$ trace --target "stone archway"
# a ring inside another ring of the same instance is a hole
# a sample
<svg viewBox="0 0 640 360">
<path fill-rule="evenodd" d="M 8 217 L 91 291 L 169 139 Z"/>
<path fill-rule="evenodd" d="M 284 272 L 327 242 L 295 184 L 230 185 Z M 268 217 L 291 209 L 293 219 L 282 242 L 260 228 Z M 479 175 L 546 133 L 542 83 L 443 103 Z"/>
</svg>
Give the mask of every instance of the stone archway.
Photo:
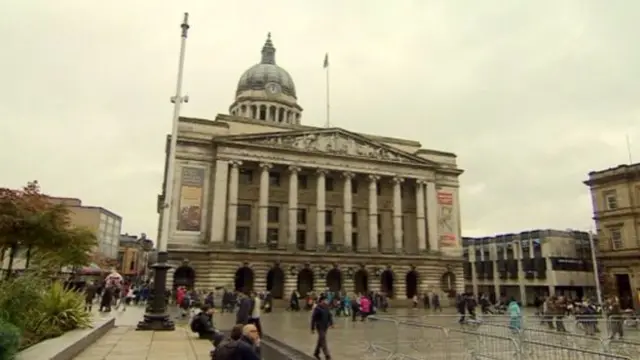
<svg viewBox="0 0 640 360">
<path fill-rule="evenodd" d="M 355 292 L 358 294 L 367 294 L 369 291 L 369 277 L 368 272 L 364 269 L 360 269 L 355 272 L 354 277 L 354 284 Z"/>
<path fill-rule="evenodd" d="M 342 290 L 342 274 L 340 270 L 336 268 L 332 268 L 327 274 L 326 277 L 326 286 L 329 290 L 330 291 L 334 292 L 338 292 Z"/>
<path fill-rule="evenodd" d="M 270 292 L 274 299 L 280 299 L 284 298 L 285 275 L 283 270 L 278 266 L 274 266 L 268 271 L 266 281 L 266 290 Z"/>
<path fill-rule="evenodd" d="M 419 276 L 416 270 L 410 270 L 406 275 L 405 279 L 406 295 L 407 299 L 412 299 L 414 296 L 419 295 L 418 292 L 418 282 Z"/>
<path fill-rule="evenodd" d="M 314 274 L 312 270 L 308 268 L 303 268 L 305 269 L 300 270 L 297 276 L 297 289 L 301 297 L 305 297 L 309 293 L 313 291 L 314 285 Z"/>
<path fill-rule="evenodd" d="M 395 292 L 394 283 L 395 279 L 393 271 L 389 269 L 385 269 L 380 275 L 380 291 L 386 293 L 388 298 L 394 298 Z"/>
<path fill-rule="evenodd" d="M 190 266 L 186 265 L 182 265 L 176 269 L 173 275 L 173 287 L 174 289 L 181 286 L 184 286 L 189 289 L 193 289 L 195 285 L 196 273 L 194 269 Z"/>
<path fill-rule="evenodd" d="M 243 266 L 238 269 L 235 274 L 234 279 L 234 287 L 235 291 L 238 291 L 243 293 L 248 294 L 254 290 L 254 282 L 255 278 L 253 270 L 247 266 Z"/>
</svg>

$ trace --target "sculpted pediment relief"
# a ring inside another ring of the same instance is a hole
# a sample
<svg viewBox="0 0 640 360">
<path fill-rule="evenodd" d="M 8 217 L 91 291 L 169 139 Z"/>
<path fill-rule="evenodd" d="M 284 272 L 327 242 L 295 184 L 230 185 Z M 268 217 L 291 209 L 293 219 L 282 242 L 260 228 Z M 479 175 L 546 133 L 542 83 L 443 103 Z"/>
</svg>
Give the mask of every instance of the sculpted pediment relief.
<svg viewBox="0 0 640 360">
<path fill-rule="evenodd" d="M 411 163 L 419 165 L 437 165 L 431 161 L 377 142 L 358 134 L 341 129 L 324 129 L 315 131 L 297 132 L 264 133 L 251 135 L 238 135 L 215 139 L 216 142 L 223 142 L 238 143 L 296 150 L 302 152 L 313 152 L 374 159 L 393 162 Z"/>
</svg>

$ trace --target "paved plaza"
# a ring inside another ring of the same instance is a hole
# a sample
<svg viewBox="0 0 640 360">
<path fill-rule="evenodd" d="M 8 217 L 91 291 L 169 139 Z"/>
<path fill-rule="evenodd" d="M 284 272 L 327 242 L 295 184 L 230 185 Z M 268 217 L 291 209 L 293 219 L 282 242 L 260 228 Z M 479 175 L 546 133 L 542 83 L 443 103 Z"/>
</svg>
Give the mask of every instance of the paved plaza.
<svg viewBox="0 0 640 360">
<path fill-rule="evenodd" d="M 458 360 L 467 359 L 470 352 L 500 360 L 511 360 L 516 352 L 516 343 L 508 338 L 516 338 L 508 328 L 506 316 L 486 317 L 483 325 L 477 328 L 464 328 L 457 324 L 458 319 L 453 309 L 447 309 L 442 313 L 435 314 L 421 309 L 399 309 L 379 314 L 379 321 L 352 322 L 350 318 L 338 317 L 328 335 L 329 345 L 334 359 L 383 359 L 395 354 L 403 354 L 408 359 L 437 359 Z M 115 316 L 117 327 L 78 356 L 77 360 L 127 360 L 166 359 L 180 357 L 187 359 L 201 360 L 208 359 L 212 345 L 207 341 L 200 340 L 190 331 L 187 320 L 176 317 L 177 330 L 173 332 L 137 332 L 134 327 L 143 316 L 142 307 L 130 307 L 124 312 L 115 312 L 108 316 Z M 532 312 L 526 311 L 524 322 L 530 330 L 525 333 L 530 346 L 528 359 L 564 359 L 568 349 L 575 348 L 599 352 L 602 344 L 581 335 L 564 335 L 546 330 L 534 316 Z M 280 311 L 262 316 L 263 329 L 266 334 L 304 353 L 311 354 L 315 343 L 315 337 L 310 331 L 309 312 L 288 312 Z M 215 314 L 215 325 L 221 329 L 229 329 L 234 325 L 235 314 Z M 639 348 L 623 348 L 616 351 L 634 359 L 640 356 Z M 627 332 L 627 339 L 640 343 L 639 332 Z M 574 332 L 575 321 L 567 320 L 567 327 Z M 612 358 L 597 357 L 602 360 L 621 360 L 626 358 Z M 419 322 L 420 326 L 401 324 L 404 322 Z"/>
</svg>

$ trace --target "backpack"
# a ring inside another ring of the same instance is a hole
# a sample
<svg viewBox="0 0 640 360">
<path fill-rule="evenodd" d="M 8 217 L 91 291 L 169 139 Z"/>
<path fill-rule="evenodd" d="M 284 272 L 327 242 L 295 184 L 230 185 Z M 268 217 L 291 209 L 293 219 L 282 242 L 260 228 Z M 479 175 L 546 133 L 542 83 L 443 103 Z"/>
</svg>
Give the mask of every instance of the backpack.
<svg viewBox="0 0 640 360">
<path fill-rule="evenodd" d="M 198 333 L 200 326 L 199 315 L 197 315 L 193 317 L 190 324 L 191 331 L 195 333 Z"/>
<path fill-rule="evenodd" d="M 215 360 L 235 360 L 238 355 L 238 341 L 232 340 L 224 341 L 217 347 L 212 351 L 211 358 Z"/>
</svg>

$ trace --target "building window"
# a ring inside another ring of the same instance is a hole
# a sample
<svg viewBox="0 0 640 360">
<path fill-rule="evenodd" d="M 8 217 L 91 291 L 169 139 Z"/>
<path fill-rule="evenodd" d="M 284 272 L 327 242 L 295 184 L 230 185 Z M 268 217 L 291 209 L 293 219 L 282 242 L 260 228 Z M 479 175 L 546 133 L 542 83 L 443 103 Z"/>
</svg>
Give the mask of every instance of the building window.
<svg viewBox="0 0 640 360">
<path fill-rule="evenodd" d="M 267 112 L 266 106 L 265 105 L 261 105 L 259 109 L 259 119 L 262 120 L 266 120 Z"/>
<path fill-rule="evenodd" d="M 377 246 L 379 250 L 382 250 L 382 245 L 383 243 L 382 238 L 382 234 L 380 233 L 378 233 L 377 238 Z"/>
<path fill-rule="evenodd" d="M 620 228 L 610 229 L 610 231 L 612 248 L 614 250 L 618 250 L 623 248 L 624 247 L 622 235 L 622 232 Z"/>
<path fill-rule="evenodd" d="M 250 242 L 250 228 L 248 227 L 236 227 L 236 237 L 235 244 L 237 248 L 249 248 Z"/>
<path fill-rule="evenodd" d="M 277 249 L 278 245 L 279 230 L 276 228 L 269 228 L 267 231 L 267 242 L 268 248 L 273 249 Z"/>
<path fill-rule="evenodd" d="M 351 184 L 351 191 L 353 194 L 357 194 L 358 190 L 358 182 L 354 179 L 352 179 Z"/>
<path fill-rule="evenodd" d="M 307 189 L 308 187 L 308 177 L 305 175 L 298 175 L 298 187 L 301 189 Z"/>
<path fill-rule="evenodd" d="M 305 250 L 306 248 L 306 231 L 304 230 L 297 230 L 296 235 L 296 248 L 299 250 Z"/>
<path fill-rule="evenodd" d="M 351 216 L 352 226 L 352 227 L 354 230 L 357 229 L 358 225 L 358 221 L 357 212 L 352 212 Z"/>
<path fill-rule="evenodd" d="M 377 214 L 377 226 L 379 230 L 382 226 L 382 219 L 381 214 Z"/>
<path fill-rule="evenodd" d="M 333 224 L 333 212 L 330 210 L 325 210 L 325 225 L 328 226 L 332 226 Z"/>
<path fill-rule="evenodd" d="M 252 184 L 253 180 L 253 173 L 251 170 L 247 169 L 240 169 L 239 174 L 239 183 L 242 184 L 247 185 Z"/>
<path fill-rule="evenodd" d="M 331 248 L 333 245 L 333 240 L 332 233 L 331 231 L 327 231 L 326 233 L 325 231 L 325 247 L 327 248 Z"/>
<path fill-rule="evenodd" d="M 242 204 L 237 206 L 237 220 L 240 221 L 250 221 L 251 219 L 251 205 Z"/>
<path fill-rule="evenodd" d="M 326 178 L 325 179 L 325 190 L 328 191 L 333 191 L 334 189 L 334 185 L 333 178 L 328 177 Z"/>
<path fill-rule="evenodd" d="M 357 251 L 359 247 L 358 238 L 358 234 L 357 232 L 353 232 L 352 235 L 352 247 L 353 251 Z"/>
<path fill-rule="evenodd" d="M 378 184 L 378 186 L 376 188 L 377 195 L 380 196 L 382 193 L 381 188 L 381 184 Z"/>
<path fill-rule="evenodd" d="M 133 258 L 130 262 L 129 270 L 132 271 L 136 270 L 135 269 L 135 261 Z"/>
<path fill-rule="evenodd" d="M 280 174 L 278 173 L 269 172 L 269 185 L 272 186 L 279 187 L 280 185 Z"/>
<path fill-rule="evenodd" d="M 618 208 L 617 197 L 616 191 L 614 190 L 610 190 L 612 191 L 608 191 L 604 192 L 605 204 L 607 210 L 614 210 Z"/>
<path fill-rule="evenodd" d="M 268 223 L 279 223 L 279 207 L 275 206 L 269 206 L 268 209 Z"/>
<path fill-rule="evenodd" d="M 297 224 L 302 225 L 306 225 L 307 223 L 307 216 L 306 209 L 297 209 Z"/>
</svg>

